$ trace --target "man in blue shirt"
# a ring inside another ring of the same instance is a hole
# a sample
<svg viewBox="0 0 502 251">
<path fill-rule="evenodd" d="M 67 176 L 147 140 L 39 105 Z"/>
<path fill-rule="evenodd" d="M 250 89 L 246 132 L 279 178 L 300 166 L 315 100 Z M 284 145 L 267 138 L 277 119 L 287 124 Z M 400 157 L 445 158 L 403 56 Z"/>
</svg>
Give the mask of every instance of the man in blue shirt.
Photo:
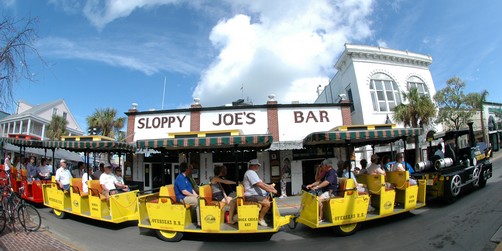
<svg viewBox="0 0 502 251">
<path fill-rule="evenodd" d="M 193 168 L 192 166 L 188 166 L 186 162 L 180 163 L 180 173 L 175 180 L 174 184 L 174 188 L 176 196 L 177 201 L 182 203 L 189 204 L 194 210 L 197 217 L 197 226 L 200 227 L 200 219 L 198 194 L 194 190 L 189 178 L 192 173 Z"/>
<path fill-rule="evenodd" d="M 311 189 L 315 191 L 320 189 L 322 192 L 322 194 L 318 196 L 319 202 L 319 223 L 324 222 L 323 213 L 323 203 L 329 200 L 334 192 L 338 189 L 338 185 L 337 174 L 335 169 L 333 169 L 333 162 L 329 159 L 325 159 L 321 165 L 321 170 L 324 174 L 320 181 L 316 181 L 311 184 L 306 186 L 307 189 Z"/>
</svg>

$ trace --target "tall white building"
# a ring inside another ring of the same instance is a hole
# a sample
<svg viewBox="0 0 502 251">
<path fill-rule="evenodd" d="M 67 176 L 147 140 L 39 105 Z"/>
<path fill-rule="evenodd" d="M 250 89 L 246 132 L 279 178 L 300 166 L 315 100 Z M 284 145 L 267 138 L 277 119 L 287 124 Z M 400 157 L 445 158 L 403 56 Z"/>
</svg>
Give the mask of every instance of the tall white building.
<svg viewBox="0 0 502 251">
<path fill-rule="evenodd" d="M 342 97 L 354 103 L 351 108 L 352 124 L 382 124 L 388 122 L 394 122 L 392 108 L 401 103 L 406 103 L 401 93 L 408 92 L 410 87 L 417 87 L 420 93 L 433 97 L 435 90 L 434 83 L 429 68 L 433 58 L 429 56 L 411 52 L 385 48 L 362 45 L 345 44 L 345 48 L 335 65 L 337 72 L 330 82 L 320 93 L 315 103 L 337 103 Z"/>
</svg>

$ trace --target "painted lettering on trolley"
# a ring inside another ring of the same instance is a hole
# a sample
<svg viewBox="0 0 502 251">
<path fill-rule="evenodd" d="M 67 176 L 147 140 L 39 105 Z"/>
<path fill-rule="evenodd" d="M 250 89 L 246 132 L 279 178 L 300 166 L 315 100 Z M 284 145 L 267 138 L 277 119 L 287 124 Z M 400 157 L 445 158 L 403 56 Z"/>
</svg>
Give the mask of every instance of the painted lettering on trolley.
<svg viewBox="0 0 502 251">
<path fill-rule="evenodd" d="M 167 128 L 165 127 L 170 128 L 175 125 L 179 125 L 181 128 L 186 117 L 186 115 L 182 116 L 167 116 L 148 118 L 140 118 L 138 121 L 138 129 Z"/>
<path fill-rule="evenodd" d="M 154 219 L 156 218 L 152 219 L 152 223 L 160 224 L 175 225 L 182 225 L 181 221 L 161 219 Z"/>
<path fill-rule="evenodd" d="M 365 214 L 363 213 L 358 213 L 356 214 L 352 214 L 340 216 L 336 216 L 332 218 L 335 218 L 333 219 L 334 221 L 349 220 L 357 218 L 365 217 Z"/>
<path fill-rule="evenodd" d="M 301 111 L 294 111 L 294 122 L 297 123 L 303 123 L 316 122 L 314 123 L 323 122 L 330 122 L 327 111 L 322 110 L 317 112 L 319 113 L 317 115 L 314 111 L 310 111 L 306 113 L 305 113 Z"/>
<path fill-rule="evenodd" d="M 213 121 L 212 124 L 216 126 L 224 125 L 228 126 L 231 125 L 241 125 L 246 124 L 250 125 L 255 123 L 256 122 L 255 113 L 251 112 L 240 112 L 236 113 L 232 113 L 218 114 L 218 116 L 217 121 Z"/>
</svg>

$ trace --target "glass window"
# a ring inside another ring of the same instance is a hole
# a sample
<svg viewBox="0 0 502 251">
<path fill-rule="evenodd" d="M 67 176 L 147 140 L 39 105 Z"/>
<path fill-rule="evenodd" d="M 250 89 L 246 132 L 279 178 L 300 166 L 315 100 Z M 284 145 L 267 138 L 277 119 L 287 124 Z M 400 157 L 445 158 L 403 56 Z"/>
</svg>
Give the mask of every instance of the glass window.
<svg viewBox="0 0 502 251">
<path fill-rule="evenodd" d="M 347 91 L 347 95 L 349 100 L 351 103 L 350 109 L 352 111 L 350 112 L 354 112 L 355 109 L 354 104 L 352 92 L 350 88 Z"/>
<path fill-rule="evenodd" d="M 57 108 L 53 108 L 53 115 L 57 115 L 58 108 L 57 110 Z"/>
<path fill-rule="evenodd" d="M 63 112 L 63 117 L 66 121 L 67 117 L 67 113 L 65 112 Z"/>
<path fill-rule="evenodd" d="M 370 89 L 373 105 L 373 110 L 381 112 L 388 112 L 401 103 L 401 99 L 399 94 L 399 90 L 394 80 L 387 75 L 382 73 L 377 73 L 372 76 L 370 83 Z"/>
<path fill-rule="evenodd" d="M 419 78 L 415 76 L 411 76 L 407 81 L 408 89 L 409 90 L 415 87 L 420 95 L 425 95 L 430 96 L 429 90 L 428 89 L 424 82 Z"/>
</svg>

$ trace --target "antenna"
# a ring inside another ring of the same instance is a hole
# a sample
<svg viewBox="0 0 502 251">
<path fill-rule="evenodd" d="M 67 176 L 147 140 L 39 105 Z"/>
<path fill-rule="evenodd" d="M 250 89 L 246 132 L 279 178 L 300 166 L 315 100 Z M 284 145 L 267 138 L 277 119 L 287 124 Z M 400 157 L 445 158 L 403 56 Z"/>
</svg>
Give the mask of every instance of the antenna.
<svg viewBox="0 0 502 251">
<path fill-rule="evenodd" d="M 166 77 L 164 77 L 163 93 L 162 98 L 162 108 L 161 108 L 163 111 L 164 107 L 164 100 L 165 96 L 166 82 Z"/>
</svg>

